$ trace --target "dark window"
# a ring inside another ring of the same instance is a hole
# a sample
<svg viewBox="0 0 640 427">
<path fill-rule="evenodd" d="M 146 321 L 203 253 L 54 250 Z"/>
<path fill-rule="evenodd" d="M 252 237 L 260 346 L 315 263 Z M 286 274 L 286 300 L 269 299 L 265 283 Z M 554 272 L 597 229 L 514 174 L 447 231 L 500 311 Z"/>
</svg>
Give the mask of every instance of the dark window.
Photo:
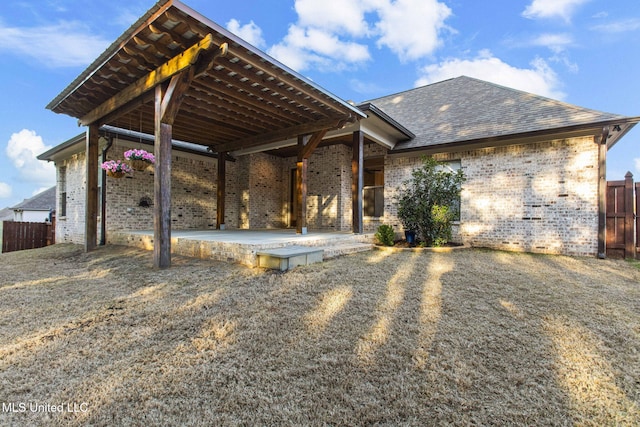
<svg viewBox="0 0 640 427">
<path fill-rule="evenodd" d="M 363 209 L 363 215 L 369 217 L 384 217 L 384 158 L 380 158 L 364 159 L 364 166 Z"/>
</svg>

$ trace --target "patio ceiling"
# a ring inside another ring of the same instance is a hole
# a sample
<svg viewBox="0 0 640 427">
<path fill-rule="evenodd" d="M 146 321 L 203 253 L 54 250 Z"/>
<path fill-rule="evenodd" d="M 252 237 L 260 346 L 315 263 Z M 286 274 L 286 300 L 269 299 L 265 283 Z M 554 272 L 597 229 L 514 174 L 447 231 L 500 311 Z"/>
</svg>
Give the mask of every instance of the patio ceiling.
<svg viewBox="0 0 640 427">
<path fill-rule="evenodd" d="M 47 106 L 49 110 L 78 118 L 81 125 L 104 124 L 154 135 L 154 86 L 168 83 L 176 66 L 193 67 L 196 75 L 185 94 L 173 125 L 173 138 L 211 147 L 213 152 L 244 150 L 324 130 L 339 129 L 366 117 L 360 110 L 326 91 L 178 1 L 164 0 L 159 2 L 127 31 Z"/>
</svg>

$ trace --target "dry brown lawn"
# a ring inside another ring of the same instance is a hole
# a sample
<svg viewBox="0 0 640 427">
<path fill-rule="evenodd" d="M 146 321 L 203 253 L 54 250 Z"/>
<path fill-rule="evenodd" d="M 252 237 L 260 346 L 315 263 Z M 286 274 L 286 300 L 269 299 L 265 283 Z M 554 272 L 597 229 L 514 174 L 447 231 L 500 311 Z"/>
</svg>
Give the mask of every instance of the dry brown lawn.
<svg viewBox="0 0 640 427">
<path fill-rule="evenodd" d="M 167 270 L 151 269 L 151 252 L 111 246 L 86 254 L 75 245 L 57 245 L 48 248 L 0 255 L 0 425 L 559 425 L 640 425 L 640 268 L 628 262 L 470 250 L 449 253 L 389 253 L 376 250 L 282 273 L 174 256 L 174 266 Z"/>
</svg>

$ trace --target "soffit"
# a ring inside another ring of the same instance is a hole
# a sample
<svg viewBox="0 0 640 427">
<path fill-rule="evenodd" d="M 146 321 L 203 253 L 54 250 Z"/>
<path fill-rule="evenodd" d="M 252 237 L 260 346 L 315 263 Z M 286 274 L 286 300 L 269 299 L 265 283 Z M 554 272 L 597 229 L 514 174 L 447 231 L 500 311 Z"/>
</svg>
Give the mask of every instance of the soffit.
<svg viewBox="0 0 640 427">
<path fill-rule="evenodd" d="M 185 95 L 173 126 L 173 138 L 213 147 L 214 151 L 230 151 L 257 146 L 324 129 L 337 128 L 356 121 L 365 116 L 362 112 L 301 76 L 178 1 L 160 1 L 124 34 L 83 73 L 46 107 L 53 111 L 81 119 L 135 83 L 211 34 L 215 47 L 228 43 L 227 56 L 216 58 L 211 69 L 193 82 Z M 154 135 L 154 91 L 150 90 L 98 123 Z"/>
</svg>

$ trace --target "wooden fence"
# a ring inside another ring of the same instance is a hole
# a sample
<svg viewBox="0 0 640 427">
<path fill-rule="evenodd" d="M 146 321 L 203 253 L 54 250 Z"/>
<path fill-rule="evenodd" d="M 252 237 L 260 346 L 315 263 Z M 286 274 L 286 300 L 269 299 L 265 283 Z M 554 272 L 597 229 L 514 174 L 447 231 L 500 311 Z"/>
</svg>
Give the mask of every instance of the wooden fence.
<svg viewBox="0 0 640 427">
<path fill-rule="evenodd" d="M 634 191 L 633 174 L 627 173 L 624 180 L 607 182 L 606 207 L 606 253 L 607 257 L 618 258 L 635 258 L 638 252 L 637 245 L 640 240 L 640 220 L 635 214 L 640 207 L 640 200 L 636 197 L 640 188 L 640 183 L 635 183 L 635 195 Z"/>
<path fill-rule="evenodd" d="M 2 237 L 2 253 L 44 247 L 55 243 L 55 219 L 53 223 L 42 223 L 22 222 L 4 221 L 2 225 L 3 230 Z"/>
</svg>

